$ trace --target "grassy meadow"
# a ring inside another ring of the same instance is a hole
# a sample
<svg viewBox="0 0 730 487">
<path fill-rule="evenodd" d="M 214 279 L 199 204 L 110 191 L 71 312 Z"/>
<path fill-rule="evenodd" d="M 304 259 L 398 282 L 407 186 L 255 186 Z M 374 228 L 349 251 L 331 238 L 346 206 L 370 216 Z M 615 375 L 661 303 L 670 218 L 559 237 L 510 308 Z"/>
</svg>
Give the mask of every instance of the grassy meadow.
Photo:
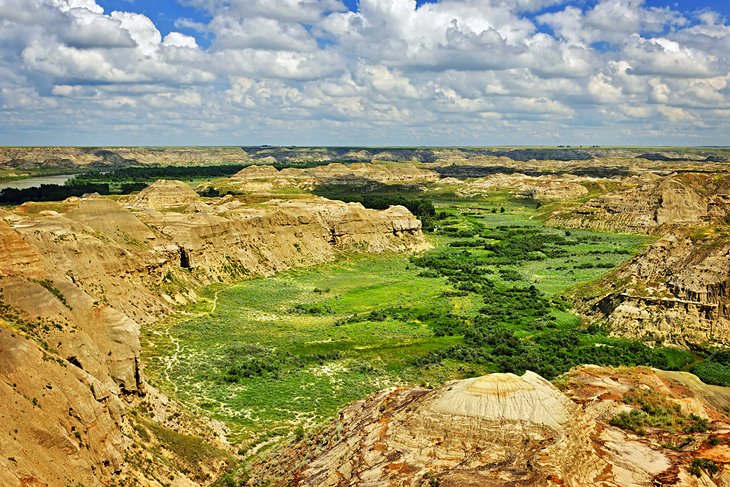
<svg viewBox="0 0 730 487">
<path fill-rule="evenodd" d="M 147 328 L 142 336 L 146 372 L 152 383 L 207 415 L 222 421 L 231 430 L 230 439 L 248 454 L 293 434 L 298 435 L 333 416 L 339 408 L 385 387 L 410 384 L 437 385 L 445 381 L 497 371 L 520 372 L 534 364 L 546 377 L 554 376 L 583 361 L 660 364 L 670 368 L 683 366 L 690 358 L 672 351 L 651 351 L 641 345 L 606 337 L 600 329 L 586 330 L 559 295 L 581 283 L 593 280 L 638 252 L 647 241 L 646 237 L 549 228 L 542 225 L 539 208 L 530 202 L 498 193 L 489 198 L 465 199 L 444 193 L 432 195 L 437 212 L 434 232 L 428 236 L 435 248 L 419 256 L 396 254 L 348 254 L 331 263 L 290 270 L 271 277 L 247 280 L 229 288 L 208 288 L 205 298 L 176 316 Z"/>
</svg>

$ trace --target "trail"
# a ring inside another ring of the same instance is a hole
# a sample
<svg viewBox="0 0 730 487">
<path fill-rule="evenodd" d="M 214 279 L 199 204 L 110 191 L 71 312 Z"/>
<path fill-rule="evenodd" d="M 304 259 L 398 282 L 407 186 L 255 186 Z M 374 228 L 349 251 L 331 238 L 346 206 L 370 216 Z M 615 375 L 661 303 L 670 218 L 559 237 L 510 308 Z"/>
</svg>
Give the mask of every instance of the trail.
<svg viewBox="0 0 730 487">
<path fill-rule="evenodd" d="M 211 309 L 207 314 L 210 315 L 212 315 L 215 311 L 217 307 L 218 300 L 218 296 L 220 292 L 220 290 L 219 290 L 214 293 L 213 305 Z"/>
<path fill-rule="evenodd" d="M 179 340 L 173 336 L 171 331 L 174 325 L 171 323 L 166 329 L 165 331 L 171 343 L 173 343 L 175 347 L 175 351 L 172 355 L 165 358 L 165 363 L 166 365 L 163 373 L 165 380 L 173 386 L 176 395 L 178 391 L 178 385 L 170 378 L 170 372 L 173 367 L 179 360 L 179 355 L 182 349 L 182 347 Z M 197 317 L 207 315 L 211 315 L 216 311 L 217 307 L 220 290 L 219 290 L 214 293 L 211 309 L 207 312 L 201 312 L 196 314 Z"/>
<path fill-rule="evenodd" d="M 173 355 L 165 358 L 166 366 L 164 372 L 165 380 L 173 386 L 176 395 L 178 391 L 178 387 L 176 383 L 172 381 L 170 375 L 170 371 L 175 363 L 177 363 L 179 354 L 181 350 L 180 342 L 174 337 L 170 331 L 172 327 L 168 327 L 167 332 L 168 337 L 175 346 L 175 351 Z"/>
<path fill-rule="evenodd" d="M 692 367 L 697 364 L 706 360 L 695 353 L 691 350 L 689 352 L 694 358 L 694 360 L 689 364 L 683 367 L 681 370 L 685 372 L 690 372 Z"/>
</svg>

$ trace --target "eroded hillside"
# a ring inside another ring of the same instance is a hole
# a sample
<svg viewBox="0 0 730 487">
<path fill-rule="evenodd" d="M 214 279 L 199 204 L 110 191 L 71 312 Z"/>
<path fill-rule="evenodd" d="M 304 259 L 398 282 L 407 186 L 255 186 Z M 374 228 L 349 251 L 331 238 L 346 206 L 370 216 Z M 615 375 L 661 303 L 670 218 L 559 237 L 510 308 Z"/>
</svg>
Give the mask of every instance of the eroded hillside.
<svg viewBox="0 0 730 487">
<path fill-rule="evenodd" d="M 225 197 L 203 197 L 183 182 L 159 181 L 135 195 L 109 198 L 90 195 L 54 203 L 29 203 L 0 212 L 0 392 L 4 440 L 0 484 L 111 485 L 116 481 L 143 485 L 209 483 L 241 460 L 225 439 L 226 427 L 163 396 L 146 382 L 139 330 L 198 300 L 206 287 L 334 260 L 343 252 L 414 252 L 429 248 L 419 220 L 402 205 L 380 210 L 314 196 L 310 192 L 360 198 L 378 190 L 387 198 L 439 198 L 458 209 L 438 216 L 433 205 L 424 207 L 441 249 L 425 259 L 414 259 L 398 268 L 410 288 L 428 288 L 428 279 L 441 279 L 419 308 L 403 308 L 401 287 L 368 299 L 358 287 L 349 294 L 307 282 L 310 302 L 277 301 L 283 309 L 255 311 L 252 329 L 294 313 L 300 335 L 316 322 L 317 337 L 288 336 L 288 344 L 306 349 L 314 376 L 342 389 L 338 373 L 373 374 L 375 383 L 396 367 L 421 367 L 433 378 L 473 376 L 489 371 L 541 367 L 550 378 L 591 356 L 605 363 L 662 358 L 670 365 L 674 349 L 658 349 L 601 335 L 574 316 L 557 294 L 628 259 L 605 277 L 567 293 L 589 322 L 608 325 L 612 335 L 689 348 L 729 345 L 728 285 L 730 252 L 727 241 L 728 184 L 721 151 L 652 153 L 624 150 L 332 149 L 255 148 L 209 149 L 4 149 L 2 167 L 23 170 L 50 164 L 65 167 L 223 161 L 265 164 L 291 160 L 306 163 L 302 168 L 248 167 L 229 179 L 211 180 L 197 191 Z M 306 485 L 728 485 L 728 390 L 704 385 L 689 374 L 651 370 L 579 367 L 556 381 L 557 387 L 533 373 L 487 375 L 435 388 L 391 388 L 347 407 L 326 429 L 296 432 L 295 441 L 237 479 L 255 484 L 263 479 Z M 196 357 L 230 361 L 200 372 L 219 389 L 247 390 L 245 379 L 278 379 L 307 362 L 274 343 L 236 345 Z M 631 243 L 568 227 L 650 235 L 655 241 L 633 258 Z M 363 353 L 355 361 L 336 347 L 349 343 Z M 294 401 L 317 383 L 313 379 L 290 392 Z M 675 362 L 689 369 L 694 356 L 684 350 Z M 377 324 L 393 333 L 384 339 L 373 334 Z M 285 403 L 286 415 L 307 416 Z M 354 342 L 347 333 L 359 333 L 366 343 Z M 408 343 L 395 342 L 405 326 Z M 223 305 L 226 317 L 235 315 L 235 307 Z M 392 353 L 388 363 L 379 356 L 383 349 Z M 366 164 L 383 159 L 402 163 Z M 346 307 L 366 300 L 366 307 Z"/>
<path fill-rule="evenodd" d="M 339 251 L 410 251 L 426 248 L 419 222 L 402 206 L 383 211 L 367 210 L 360 205 L 317 199 L 293 202 L 276 201 L 250 206 L 231 199 L 203 199 L 182 182 L 160 181 L 124 203 L 92 196 L 51 205 L 27 204 L 1 215 L 0 240 L 1 358 L 3 422 L 12 440 L 4 441 L 0 483 L 11 485 L 34 483 L 96 485 L 126 478 L 137 484 L 157 478 L 211 480 L 216 470 L 232 457 L 214 429 L 188 417 L 146 384 L 140 357 L 139 327 L 168 314 L 179 305 L 196 300 L 196 291 L 206 284 L 271 273 L 286 268 L 332 260 Z"/>
<path fill-rule="evenodd" d="M 564 392 L 530 371 L 522 375 L 496 374 L 449 383 L 437 389 L 401 388 L 387 389 L 345 409 L 327 428 L 258 465 L 249 486 L 268 479 L 278 485 L 328 486 L 343 485 L 440 485 L 444 486 L 485 485 L 647 486 L 651 485 L 722 486 L 730 482 L 728 439 L 730 395 L 726 389 L 703 385 L 689 374 L 669 373 L 647 369 L 607 369 L 582 366 L 559 380 Z M 640 436 L 620 422 L 624 416 L 633 414 L 646 419 L 646 425 Z M 709 459 L 718 468 L 710 473 L 691 467 Z M 651 420 L 661 414 L 664 422 Z"/>
</svg>

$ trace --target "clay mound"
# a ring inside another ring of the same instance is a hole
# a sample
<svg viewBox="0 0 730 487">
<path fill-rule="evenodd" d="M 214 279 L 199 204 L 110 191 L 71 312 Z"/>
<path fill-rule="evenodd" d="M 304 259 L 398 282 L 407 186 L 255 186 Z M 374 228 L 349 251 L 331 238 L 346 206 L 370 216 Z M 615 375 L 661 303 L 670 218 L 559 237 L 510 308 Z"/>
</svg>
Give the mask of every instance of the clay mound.
<svg viewBox="0 0 730 487">
<path fill-rule="evenodd" d="M 441 486 L 484 485 L 599 485 L 619 485 L 605 476 L 610 466 L 597 454 L 588 434 L 596 428 L 580 409 L 548 382 L 529 371 L 521 377 L 510 374 L 497 374 L 450 383 L 440 389 L 404 388 L 386 390 L 345 409 L 332 429 L 309 442 L 324 446 L 321 452 L 304 458 L 294 449 L 289 456 L 276 458 L 286 479 L 298 468 L 293 485 L 322 486 L 349 485 L 386 485 L 413 486 L 428 485 L 429 479 L 438 479 Z"/>
<path fill-rule="evenodd" d="M 113 200 L 106 198 L 85 198 L 80 200 L 78 206 L 64 215 L 68 218 L 82 223 L 120 243 L 141 243 L 155 238 L 154 233 L 131 213 Z"/>
<path fill-rule="evenodd" d="M 697 385 L 690 374 L 666 373 L 645 368 L 602 368 L 584 365 L 568 373 L 561 382 L 568 396 L 531 371 L 523 375 L 497 374 L 449 383 L 436 390 L 417 388 L 391 388 L 348 406 L 328 429 L 278 453 L 269 462 L 253 466 L 251 483 L 267 481 L 274 485 L 323 486 L 356 485 L 379 486 L 557 486 L 650 486 L 654 485 L 711 486 L 727 485 L 728 476 L 726 447 L 709 448 L 705 442 L 711 435 L 724 441 L 728 436 L 727 415 L 718 410 L 726 403 L 730 390 Z M 682 429 L 642 438 L 608 424 L 617 413 L 633 408 L 621 399 L 638 391 L 648 391 L 649 397 L 678 405 L 687 417 L 692 413 L 708 419 L 709 432 L 692 437 L 696 447 L 681 451 L 663 446 L 688 440 Z M 695 458 L 714 458 L 721 470 L 713 477 L 693 477 L 688 469 Z"/>
<path fill-rule="evenodd" d="M 175 180 L 158 180 L 130 199 L 127 203 L 131 206 L 143 209 L 160 210 L 166 210 L 182 208 L 195 204 L 203 204 L 201 198 L 190 186 L 183 182 Z"/>
<path fill-rule="evenodd" d="M 463 380 L 449 387 L 430 405 L 433 411 L 441 414 L 477 417 L 489 421 L 507 421 L 524 422 L 547 426 L 556 431 L 562 431 L 565 425 L 577 411 L 576 406 L 548 382 L 536 374 L 528 371 L 521 377 L 511 374 L 493 374 L 478 378 Z"/>
</svg>

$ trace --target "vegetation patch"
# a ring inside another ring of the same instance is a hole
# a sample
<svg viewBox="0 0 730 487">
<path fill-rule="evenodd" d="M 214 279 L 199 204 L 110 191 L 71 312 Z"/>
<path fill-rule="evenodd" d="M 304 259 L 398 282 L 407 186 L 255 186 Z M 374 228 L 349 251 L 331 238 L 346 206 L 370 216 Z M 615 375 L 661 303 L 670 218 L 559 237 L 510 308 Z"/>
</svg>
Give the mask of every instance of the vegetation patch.
<svg viewBox="0 0 730 487">
<path fill-rule="evenodd" d="M 646 434 L 647 428 L 654 428 L 674 433 L 703 433 L 707 431 L 709 421 L 692 414 L 688 416 L 683 414 L 679 405 L 668 400 L 653 390 L 636 390 L 624 395 L 623 402 L 635 408 L 628 412 L 623 412 L 611 419 L 610 424 L 617 427 L 642 435 Z"/>
<path fill-rule="evenodd" d="M 708 384 L 730 387 L 730 351 L 726 350 L 721 350 L 708 353 L 704 361 L 699 362 L 691 368 L 691 372 L 696 375 L 704 382 Z"/>
<path fill-rule="evenodd" d="M 147 374 L 154 384 L 225 422 L 231 430 L 230 439 L 244 451 L 253 446 L 279 442 L 301 427 L 307 429 L 331 417 L 344 405 L 390 385 L 436 385 L 447 381 L 499 371 L 521 373 L 528 368 L 550 379 L 578 364 L 650 365 L 673 370 L 687 365 L 693 358 L 675 350 L 647 348 L 640 343 L 610 338 L 597 327 L 583 327 L 561 295 L 577 285 L 597 278 L 638 251 L 646 240 L 641 237 L 580 230 L 566 231 L 543 226 L 535 203 L 503 194 L 467 200 L 442 191 L 428 196 L 432 200 L 419 206 L 435 219 L 430 237 L 435 249 L 412 258 L 402 254 L 344 255 L 337 262 L 284 272 L 272 277 L 248 280 L 228 289 L 210 288 L 207 296 L 217 295 L 217 307 L 203 301 L 191 306 L 182 317 L 145 328 L 143 338 Z M 384 206 L 423 199 L 423 192 L 387 189 L 367 192 L 371 205 Z"/>
</svg>

